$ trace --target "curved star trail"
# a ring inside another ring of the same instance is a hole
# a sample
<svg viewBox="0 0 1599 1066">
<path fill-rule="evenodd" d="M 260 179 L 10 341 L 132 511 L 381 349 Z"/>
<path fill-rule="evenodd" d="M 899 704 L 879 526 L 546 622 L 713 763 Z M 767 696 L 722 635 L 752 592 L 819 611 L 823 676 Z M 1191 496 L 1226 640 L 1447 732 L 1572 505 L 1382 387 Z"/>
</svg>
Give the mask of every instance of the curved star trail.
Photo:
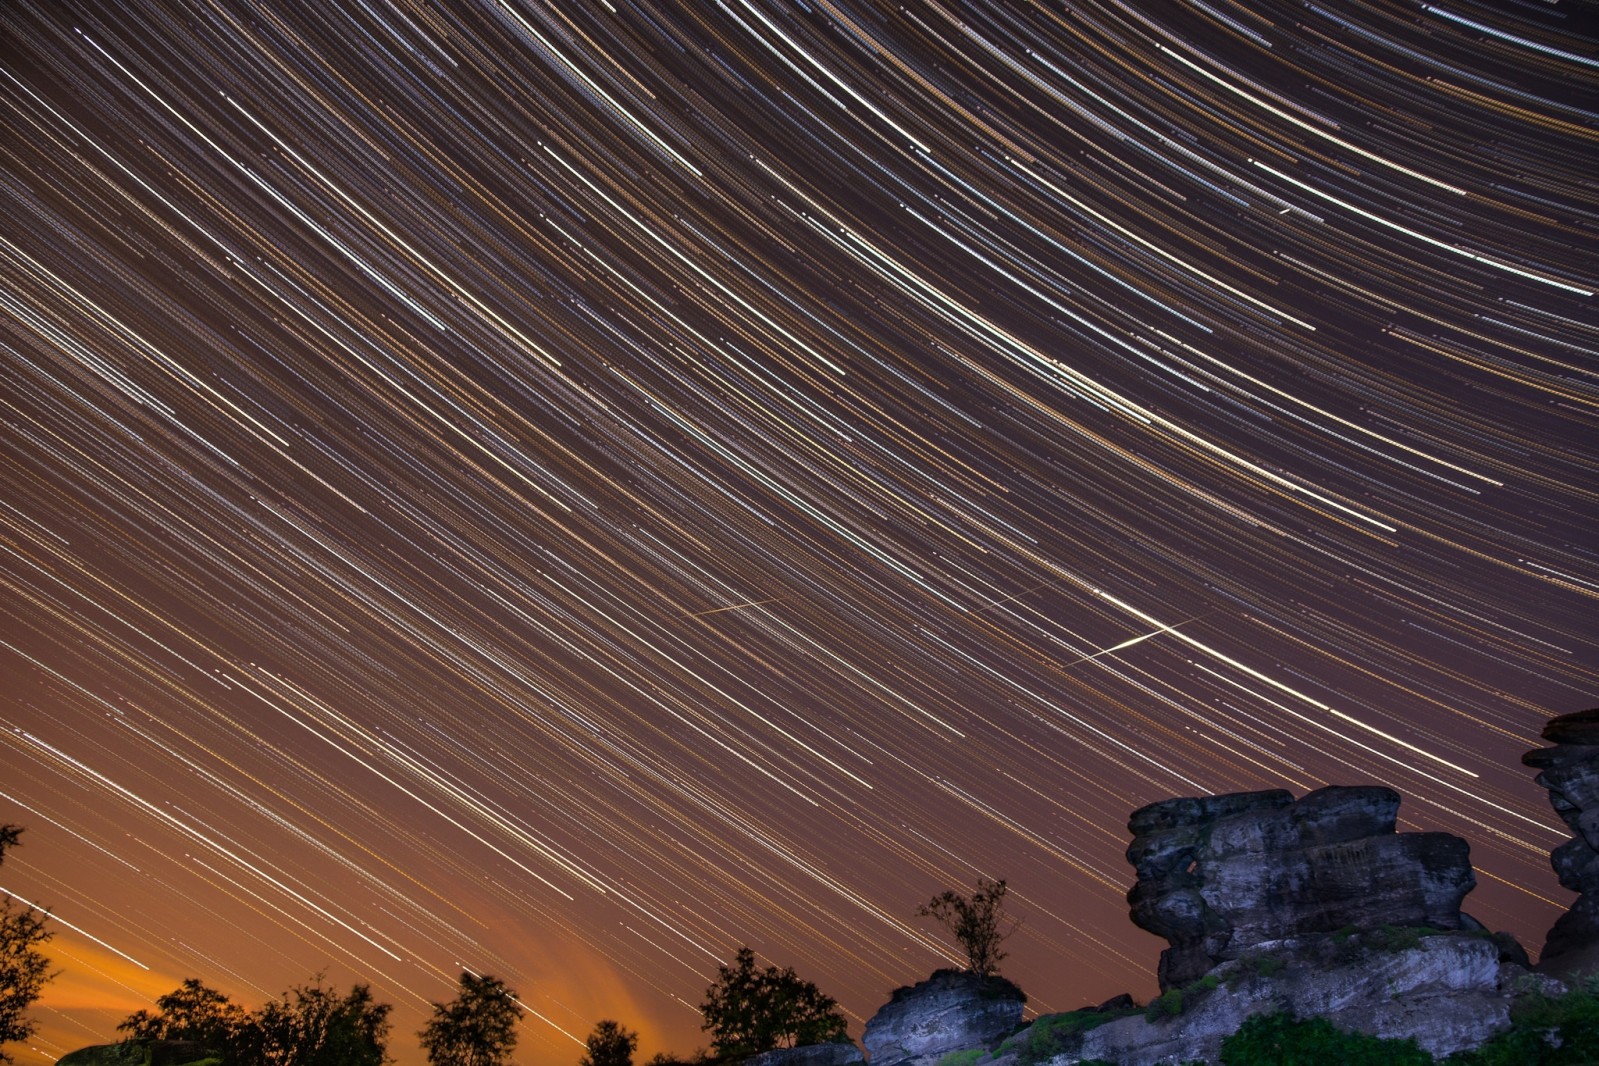
<svg viewBox="0 0 1599 1066">
<path fill-rule="evenodd" d="M 1534 948 L 1565 902 L 1546 855 L 1564 836 L 1519 758 L 1548 716 L 1593 706 L 1598 689 L 1599 53 L 1591 16 L 1570 4 L 1374 3 L 812 4 L 146 3 L 6 5 L 0 51 L 0 360 L 0 819 L 29 826 L 3 870 L 5 891 L 55 909 L 59 967 L 27 1063 L 110 1038 L 116 1020 L 192 974 L 251 1004 L 321 970 L 395 1002 L 399 1061 L 419 1062 L 412 1033 L 463 966 L 500 974 L 524 994 L 524 1062 L 566 1063 L 601 1016 L 643 1029 L 645 1053 L 702 1044 L 693 1003 L 741 943 L 818 981 L 861 1023 L 887 996 L 952 957 L 915 904 L 980 876 L 1008 877 L 1023 925 L 1005 969 L 1045 1012 L 1150 989 L 1158 944 L 1126 921 L 1126 814 L 1172 794 L 1377 781 L 1403 792 L 1402 825 L 1466 835 L 1480 876 L 1467 910 Z"/>
</svg>

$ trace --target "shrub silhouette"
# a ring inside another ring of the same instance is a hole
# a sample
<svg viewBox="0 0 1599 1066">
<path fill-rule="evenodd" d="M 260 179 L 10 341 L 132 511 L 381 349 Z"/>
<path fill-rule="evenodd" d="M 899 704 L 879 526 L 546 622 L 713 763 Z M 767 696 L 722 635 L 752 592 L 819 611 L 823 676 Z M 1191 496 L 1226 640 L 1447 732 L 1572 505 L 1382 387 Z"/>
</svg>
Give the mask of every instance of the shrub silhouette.
<svg viewBox="0 0 1599 1066">
<path fill-rule="evenodd" d="M 995 881 L 979 877 L 974 893 L 970 897 L 946 890 L 918 908 L 917 915 L 936 919 L 946 927 L 967 956 L 968 970 L 984 979 L 998 973 L 998 964 L 1007 956 L 1000 946 L 1014 931 L 1019 922 L 1003 914 L 1003 903 L 1008 884 L 1002 879 Z"/>
<path fill-rule="evenodd" d="M 386 1051 L 391 1005 L 375 1001 L 368 984 L 354 984 L 344 995 L 321 984 L 320 974 L 315 984 L 296 986 L 251 1014 L 235 1032 L 223 1061 L 236 1066 L 383 1066 L 390 1061 Z"/>
<path fill-rule="evenodd" d="M 49 959 L 37 949 L 54 934 L 45 924 L 48 916 L 30 907 L 14 909 L 9 896 L 0 905 L 0 1064 L 14 1061 L 3 1048 L 4 1044 L 25 1039 L 34 1032 L 36 1025 L 27 1015 L 27 1010 L 39 996 L 43 985 L 55 975 L 49 973 Z M 22 826 L 0 824 L 0 862 L 3 862 L 5 848 L 18 845 Z"/>
<path fill-rule="evenodd" d="M 704 1019 L 701 1027 L 712 1033 L 712 1046 L 720 1057 L 747 1055 L 782 1047 L 825 1043 L 846 1039 L 847 1024 L 834 999 L 820 992 L 814 983 L 800 979 L 792 968 L 756 970 L 753 950 L 745 946 L 738 951 L 734 965 L 719 967 L 717 980 L 707 989 L 701 1008 Z"/>
<path fill-rule="evenodd" d="M 516 1027 L 523 1009 L 516 1002 L 517 994 L 497 978 L 462 972 L 457 998 L 448 1004 L 433 1003 L 433 1016 L 418 1034 L 431 1066 L 505 1066 L 519 1038 Z"/>
<path fill-rule="evenodd" d="M 230 1001 L 226 995 L 205 985 L 198 978 L 187 978 L 178 988 L 155 1000 L 159 1013 L 154 1014 L 142 1009 L 131 1015 L 117 1026 L 117 1031 L 126 1033 L 127 1040 L 194 1040 L 213 1050 L 222 1051 L 230 1045 L 234 1033 L 242 1027 L 247 1018 L 246 1010 Z"/>
<path fill-rule="evenodd" d="M 638 1045 L 638 1034 L 627 1029 L 614 1020 L 605 1019 L 597 1023 L 586 1040 L 586 1052 L 579 1061 L 579 1066 L 632 1066 L 632 1056 Z"/>
</svg>

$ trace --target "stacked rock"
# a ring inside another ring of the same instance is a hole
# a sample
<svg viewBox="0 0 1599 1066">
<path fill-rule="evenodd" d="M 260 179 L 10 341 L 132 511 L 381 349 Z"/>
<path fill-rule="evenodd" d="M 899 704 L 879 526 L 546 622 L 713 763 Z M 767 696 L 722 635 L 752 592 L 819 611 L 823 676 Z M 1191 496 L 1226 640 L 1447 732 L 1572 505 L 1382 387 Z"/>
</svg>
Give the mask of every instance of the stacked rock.
<svg viewBox="0 0 1599 1066">
<path fill-rule="evenodd" d="M 1554 745 L 1524 754 L 1522 763 L 1539 771 L 1535 782 L 1549 791 L 1552 807 L 1573 833 L 1573 839 L 1553 850 L 1550 860 L 1562 886 L 1580 894 L 1568 911 L 1550 928 L 1540 958 L 1538 970 L 1563 978 L 1599 973 L 1599 708 L 1550 719 L 1542 732 L 1542 738 Z"/>
<path fill-rule="evenodd" d="M 1128 897 L 1134 924 L 1168 940 L 1157 971 L 1162 990 L 1187 985 L 1219 964 L 1270 943 L 1352 929 L 1368 930 L 1387 925 L 1453 930 L 1482 928 L 1459 910 L 1462 898 L 1476 885 L 1465 840 L 1447 833 L 1396 833 L 1399 794 L 1384 787 L 1328 787 L 1294 800 L 1289 792 L 1277 790 L 1162 801 L 1134 812 L 1128 824 L 1134 838 L 1126 854 L 1138 877 Z"/>
</svg>

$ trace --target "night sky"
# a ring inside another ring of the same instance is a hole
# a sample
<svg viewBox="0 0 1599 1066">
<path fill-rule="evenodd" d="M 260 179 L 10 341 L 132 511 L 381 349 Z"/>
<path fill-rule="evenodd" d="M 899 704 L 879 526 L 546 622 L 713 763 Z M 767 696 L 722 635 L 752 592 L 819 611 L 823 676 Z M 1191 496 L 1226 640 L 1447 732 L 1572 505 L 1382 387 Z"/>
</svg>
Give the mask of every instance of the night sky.
<svg viewBox="0 0 1599 1066">
<path fill-rule="evenodd" d="M 643 1032 L 641 1055 L 704 1045 L 693 1004 L 740 944 L 815 981 L 849 1011 L 853 1036 L 893 989 L 953 960 L 950 942 L 914 909 L 937 891 L 1004 876 L 1022 926 L 1004 968 L 1043 1013 L 1151 991 L 1159 942 L 1127 921 L 1126 815 L 1170 795 L 1379 782 L 1402 792 L 1401 827 L 1465 835 L 1479 875 L 1465 909 L 1534 949 L 1565 904 L 1546 855 L 1565 835 L 1520 759 L 1547 717 L 1599 705 L 1599 53 L 1592 12 L 1568 3 L 853 3 L 374 0 L 95 5 L 36 0 L 0 10 L 0 819 L 29 827 L 0 870 L 0 888 L 55 911 L 57 967 L 27 1064 L 112 1038 L 116 1020 L 194 975 L 252 1006 L 319 971 L 396 1004 L 393 1051 L 409 1065 L 427 1002 L 448 998 L 462 967 L 500 975 L 524 995 L 523 1064 L 574 1064 L 593 1022 L 611 1016 Z"/>
</svg>

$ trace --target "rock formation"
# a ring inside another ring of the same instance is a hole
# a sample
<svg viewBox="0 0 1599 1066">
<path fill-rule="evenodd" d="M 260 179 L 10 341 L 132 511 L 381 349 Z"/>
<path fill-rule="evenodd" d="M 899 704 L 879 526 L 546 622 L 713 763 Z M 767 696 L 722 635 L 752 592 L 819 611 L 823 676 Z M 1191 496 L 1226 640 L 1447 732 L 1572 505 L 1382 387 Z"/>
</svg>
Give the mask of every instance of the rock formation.
<svg viewBox="0 0 1599 1066">
<path fill-rule="evenodd" d="M 1053 1066 L 1082 1061 L 1109 1061 L 1124 1066 L 1218 1061 L 1221 1044 L 1251 1016 L 1290 1009 L 1300 1017 L 1324 1017 L 1339 1028 L 1395 1039 L 1415 1039 L 1424 1050 L 1440 1057 L 1477 1046 L 1510 1023 L 1510 1006 L 1529 975 L 1522 966 L 1502 961 L 1499 944 L 1483 933 L 1435 933 L 1391 928 L 1373 933 L 1312 937 L 1223 963 L 1198 983 L 1167 994 L 1144 1011 L 1125 1011 L 1106 1020 L 1104 1008 L 1036 1020 L 1037 1037 L 1025 1031 L 1010 1042 L 1019 1048 L 1041 1040 L 1043 1047 L 1029 1047 L 1031 1061 L 1046 1060 Z M 1008 1066 L 1003 1057 L 977 1066 Z M 1552 980 L 1544 986 L 1553 993 L 1563 990 Z"/>
<path fill-rule="evenodd" d="M 1533 750 L 1522 757 L 1525 765 L 1539 770 L 1535 783 L 1547 789 L 1554 810 L 1574 833 L 1573 839 L 1554 849 L 1550 858 L 1560 884 L 1580 896 L 1549 930 L 1539 961 L 1539 970 L 1563 977 L 1599 972 L 1599 708 L 1550 719 L 1541 735 L 1555 746 Z"/>
<path fill-rule="evenodd" d="M 1482 928 L 1459 910 L 1462 897 L 1476 885 L 1466 841 L 1446 833 L 1395 833 L 1399 794 L 1383 787 L 1328 787 L 1297 800 L 1282 790 L 1167 800 L 1135 811 L 1128 822 L 1134 839 L 1126 854 L 1138 878 L 1128 897 L 1133 923 L 1169 941 L 1157 973 L 1163 991 L 1191 983 L 1221 964 L 1273 942 L 1348 929 L 1368 930 L 1386 926 L 1422 926 L 1446 930 Z"/>
<path fill-rule="evenodd" d="M 983 979 L 965 970 L 940 970 L 923 982 L 894 991 L 890 1000 L 866 1024 L 862 1041 L 873 1066 L 934 1066 L 942 1056 L 952 1051 L 993 1047 L 1019 1027 L 1026 997 L 1014 984 L 998 976 Z"/>
</svg>

